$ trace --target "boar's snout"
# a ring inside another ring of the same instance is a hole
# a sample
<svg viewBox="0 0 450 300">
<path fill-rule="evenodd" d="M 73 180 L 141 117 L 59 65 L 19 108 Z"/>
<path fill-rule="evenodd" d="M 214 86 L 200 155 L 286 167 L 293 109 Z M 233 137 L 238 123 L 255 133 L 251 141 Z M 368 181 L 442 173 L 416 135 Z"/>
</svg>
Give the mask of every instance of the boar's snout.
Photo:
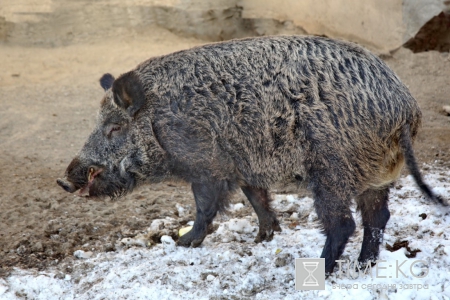
<svg viewBox="0 0 450 300">
<path fill-rule="evenodd" d="M 86 189 L 91 186 L 94 179 L 103 169 L 99 167 L 92 165 L 85 161 L 80 159 L 79 157 L 75 157 L 71 162 L 67 168 L 64 177 L 57 180 L 57 184 L 62 187 L 66 191 L 72 193 L 80 189 Z"/>
<path fill-rule="evenodd" d="M 77 190 L 75 186 L 70 182 L 66 180 L 66 178 L 62 179 L 57 179 L 57 184 L 62 187 L 65 191 L 72 193 L 76 191 Z"/>
</svg>

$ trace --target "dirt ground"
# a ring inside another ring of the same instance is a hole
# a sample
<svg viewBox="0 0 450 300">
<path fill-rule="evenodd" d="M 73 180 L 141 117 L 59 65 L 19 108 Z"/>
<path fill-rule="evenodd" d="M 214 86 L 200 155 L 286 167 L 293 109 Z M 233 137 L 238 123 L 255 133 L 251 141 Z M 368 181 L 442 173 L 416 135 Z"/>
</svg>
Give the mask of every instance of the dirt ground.
<svg viewBox="0 0 450 300">
<path fill-rule="evenodd" d="M 98 106 L 103 93 L 98 81 L 103 73 L 110 72 L 116 76 L 131 69 L 138 63 L 148 58 L 201 44 L 207 41 L 177 36 L 167 31 L 154 27 L 141 34 L 97 40 L 86 40 L 79 44 L 52 48 L 24 47 L 0 44 L 0 145 L 0 277 L 6 275 L 14 267 L 42 269 L 72 259 L 74 251 L 80 249 L 93 252 L 114 251 L 116 242 L 125 237 L 133 237 L 145 230 L 155 218 L 174 217 L 182 226 L 194 218 L 195 204 L 188 185 L 168 183 L 146 186 L 119 200 L 90 200 L 66 193 L 56 183 L 56 179 L 61 176 L 71 159 L 82 146 L 93 126 Z M 442 105 L 450 105 L 450 57 L 448 53 L 429 52 L 414 54 L 405 49 L 400 49 L 391 57 L 385 57 L 386 61 L 409 87 L 423 109 L 423 126 L 415 146 L 419 162 L 450 168 L 450 118 L 442 110 Z M 239 211 L 239 214 L 252 213 L 242 195 L 236 195 L 234 202 L 244 202 L 247 208 Z M 188 210 L 181 218 L 178 214 L 177 203 Z M 177 235 L 175 231 L 167 233 Z"/>
</svg>

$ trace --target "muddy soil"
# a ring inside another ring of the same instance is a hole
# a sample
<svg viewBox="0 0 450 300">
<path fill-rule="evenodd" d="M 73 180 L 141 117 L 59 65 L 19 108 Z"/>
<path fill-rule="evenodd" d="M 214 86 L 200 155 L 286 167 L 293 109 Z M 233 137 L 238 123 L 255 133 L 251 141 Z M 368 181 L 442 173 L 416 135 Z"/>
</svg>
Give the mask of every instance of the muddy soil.
<svg viewBox="0 0 450 300">
<path fill-rule="evenodd" d="M 188 185 L 181 183 L 167 183 L 146 186 L 123 198 L 113 201 L 109 199 L 91 200 L 65 193 L 55 182 L 63 173 L 67 165 L 83 144 L 94 124 L 97 108 L 103 92 L 97 81 L 105 71 L 119 75 L 147 58 L 202 44 L 208 41 L 177 36 L 165 30 L 154 27 L 139 35 L 115 37 L 100 40 L 87 40 L 79 44 L 62 47 L 47 48 L 0 45 L 0 131 L 0 276 L 5 276 L 13 267 L 42 269 L 73 259 L 74 251 L 80 249 L 93 252 L 114 251 L 117 242 L 125 237 L 133 237 L 147 229 L 152 220 L 167 217 L 175 218 L 181 226 L 195 218 L 195 204 Z M 384 58 L 409 87 L 423 109 L 423 127 L 416 142 L 415 148 L 419 161 L 444 167 L 450 167 L 450 118 L 442 110 L 442 105 L 450 105 L 450 58 L 448 53 L 429 52 L 413 54 L 408 50 L 401 49 L 391 57 Z M 240 215 L 253 213 L 242 194 L 237 194 L 232 201 L 245 203 L 246 208 L 238 211 Z M 185 213 L 180 217 L 177 203 L 185 209 Z M 177 236 L 175 231 L 167 233 Z"/>
</svg>

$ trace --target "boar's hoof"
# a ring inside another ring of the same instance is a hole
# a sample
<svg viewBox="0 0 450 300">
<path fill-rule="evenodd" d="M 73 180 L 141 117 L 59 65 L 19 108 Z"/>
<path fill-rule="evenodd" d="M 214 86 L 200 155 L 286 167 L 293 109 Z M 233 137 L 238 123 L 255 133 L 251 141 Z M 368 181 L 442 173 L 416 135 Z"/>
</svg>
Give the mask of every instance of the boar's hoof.
<svg viewBox="0 0 450 300">
<path fill-rule="evenodd" d="M 272 224 L 272 229 L 277 232 L 281 232 L 282 230 L 279 224 L 279 221 L 276 219 L 275 219 Z"/>
<path fill-rule="evenodd" d="M 191 231 L 180 237 L 177 242 L 177 245 L 185 247 L 191 247 L 195 248 L 200 246 L 204 239 L 206 235 L 206 233 L 203 237 L 198 235 L 196 237 L 193 233 L 193 230 L 191 230 Z"/>
<path fill-rule="evenodd" d="M 277 219 L 273 219 L 275 220 L 272 220 L 271 224 L 261 224 L 259 228 L 259 231 L 255 239 L 255 243 L 259 243 L 263 241 L 271 241 L 273 238 L 274 231 L 281 232 L 281 228 Z"/>
</svg>

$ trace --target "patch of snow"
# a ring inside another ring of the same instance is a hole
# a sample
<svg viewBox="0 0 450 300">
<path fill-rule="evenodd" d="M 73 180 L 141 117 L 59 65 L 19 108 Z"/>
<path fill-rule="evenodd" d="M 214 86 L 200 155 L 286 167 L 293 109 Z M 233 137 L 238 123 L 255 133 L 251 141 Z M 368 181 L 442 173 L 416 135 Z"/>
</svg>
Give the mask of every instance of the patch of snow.
<svg viewBox="0 0 450 300">
<path fill-rule="evenodd" d="M 294 212 L 290 217 L 291 220 L 298 220 L 299 218 L 299 217 L 297 212 Z"/>
<path fill-rule="evenodd" d="M 124 238 L 120 240 L 120 243 L 121 245 L 130 246 L 147 247 L 148 246 L 150 242 L 147 237 L 146 237 L 143 235 L 139 235 L 133 238 Z"/>
<path fill-rule="evenodd" d="M 87 259 L 92 257 L 93 253 L 94 252 L 89 251 L 78 250 L 74 251 L 73 255 L 77 258 L 82 259 Z"/>
<path fill-rule="evenodd" d="M 4 279 L 0 278 L 0 296 L 1 296 L 6 293 L 6 292 L 8 289 L 8 285 L 6 281 Z"/>
<path fill-rule="evenodd" d="M 253 273 L 248 273 L 246 277 L 244 279 L 241 286 L 240 287 L 242 294 L 248 296 L 254 295 L 260 292 L 265 289 L 265 278 L 260 275 L 260 274 L 251 272 Z"/>
<path fill-rule="evenodd" d="M 299 198 L 295 196 L 275 195 L 274 206 L 288 212 L 290 217 L 297 215 L 299 224 L 294 228 L 288 227 L 289 219 L 281 222 L 282 232 L 276 232 L 272 241 L 255 244 L 253 240 L 257 232 L 257 226 L 252 218 L 232 219 L 221 222 L 219 228 L 205 239 L 199 248 L 176 247 L 171 236 L 161 236 L 161 243 L 148 248 L 134 247 L 119 249 L 115 252 L 99 253 L 92 257 L 74 261 L 72 273 L 57 277 L 57 270 L 36 271 L 15 269 L 10 276 L 0 280 L 0 298 L 5 300 L 22 298 L 39 299 L 198 299 L 225 298 L 284 299 L 450 299 L 450 208 L 438 205 L 425 199 L 415 185 L 411 177 L 407 176 L 400 179 L 391 192 L 389 205 L 391 214 L 380 250 L 380 263 L 366 272 L 353 273 L 349 261 L 357 260 L 361 246 L 363 232 L 358 212 L 353 213 L 358 227 L 349 241 L 341 259 L 348 262 L 342 263 L 342 272 L 337 271 L 326 280 L 325 290 L 295 291 L 295 258 L 319 258 L 325 241 L 313 207 L 312 198 Z M 425 178 L 426 182 L 438 193 L 446 198 L 450 199 L 450 170 L 429 170 Z M 410 249 L 419 249 L 415 257 L 409 258 L 405 247 L 393 252 L 386 250 L 385 244 L 393 245 L 397 241 L 408 241 Z M 169 219 L 153 220 L 149 230 L 158 231 L 171 224 Z M 84 268 L 87 263 L 91 268 Z"/>
<path fill-rule="evenodd" d="M 176 245 L 172 237 L 165 235 L 164 234 L 161 238 L 161 242 L 163 246 L 164 251 L 166 254 L 169 253 L 176 251 Z"/>
<path fill-rule="evenodd" d="M 239 210 L 245 207 L 244 204 L 240 203 L 235 203 L 237 204 L 232 205 L 231 210 L 235 210 L 233 211 Z"/>
<path fill-rule="evenodd" d="M 178 212 L 179 217 L 183 217 L 185 214 L 185 209 L 178 203 L 176 203 L 176 207 Z"/>
<path fill-rule="evenodd" d="M 229 230 L 234 231 L 240 233 L 250 233 L 254 231 L 254 229 L 255 229 L 247 219 L 232 219 L 228 222 L 228 226 Z"/>
</svg>

